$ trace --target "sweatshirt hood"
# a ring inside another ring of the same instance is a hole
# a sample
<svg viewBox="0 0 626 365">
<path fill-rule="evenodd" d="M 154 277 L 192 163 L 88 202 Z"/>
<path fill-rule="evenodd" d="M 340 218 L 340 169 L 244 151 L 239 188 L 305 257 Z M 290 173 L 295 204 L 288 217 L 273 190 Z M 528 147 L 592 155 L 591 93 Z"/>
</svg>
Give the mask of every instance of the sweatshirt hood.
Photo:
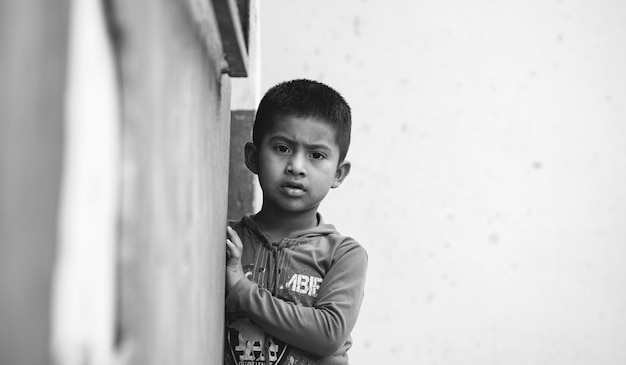
<svg viewBox="0 0 626 365">
<path fill-rule="evenodd" d="M 301 242 L 318 237 L 333 234 L 339 234 L 334 225 L 325 223 L 319 213 L 316 213 L 318 224 L 317 226 L 312 228 L 294 232 L 290 236 L 286 237 L 276 246 L 276 243 L 272 244 L 268 236 L 262 232 L 258 225 L 253 219 L 254 215 L 249 213 L 242 218 L 242 223 L 249 229 L 257 235 L 262 238 L 262 242 L 269 248 L 280 248 L 292 246 L 296 243 Z"/>
</svg>

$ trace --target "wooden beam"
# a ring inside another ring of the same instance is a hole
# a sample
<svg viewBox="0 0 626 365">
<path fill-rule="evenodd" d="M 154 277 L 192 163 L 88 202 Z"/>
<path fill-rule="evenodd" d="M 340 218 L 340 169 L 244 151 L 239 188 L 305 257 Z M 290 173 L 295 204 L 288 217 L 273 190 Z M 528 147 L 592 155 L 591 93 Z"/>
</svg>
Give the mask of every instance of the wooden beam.
<svg viewBox="0 0 626 365">
<path fill-rule="evenodd" d="M 213 0 L 213 4 L 223 49 L 227 65 L 223 71 L 233 77 L 248 77 L 248 52 L 246 44 L 246 38 L 242 24 L 242 20 L 239 13 L 239 8 L 236 0 Z M 246 0 L 239 5 L 246 9 Z"/>
</svg>

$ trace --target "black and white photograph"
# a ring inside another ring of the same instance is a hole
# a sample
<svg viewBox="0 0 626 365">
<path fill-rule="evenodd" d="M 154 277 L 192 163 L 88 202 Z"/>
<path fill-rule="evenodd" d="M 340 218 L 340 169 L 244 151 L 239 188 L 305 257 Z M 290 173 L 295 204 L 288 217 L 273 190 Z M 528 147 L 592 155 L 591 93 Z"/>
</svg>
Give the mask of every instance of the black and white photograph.
<svg viewBox="0 0 626 365">
<path fill-rule="evenodd" d="M 404 0 L 0 0 L 0 365 L 626 365 L 626 2 L 615 0 L 450 0 L 438 1 Z"/>
</svg>

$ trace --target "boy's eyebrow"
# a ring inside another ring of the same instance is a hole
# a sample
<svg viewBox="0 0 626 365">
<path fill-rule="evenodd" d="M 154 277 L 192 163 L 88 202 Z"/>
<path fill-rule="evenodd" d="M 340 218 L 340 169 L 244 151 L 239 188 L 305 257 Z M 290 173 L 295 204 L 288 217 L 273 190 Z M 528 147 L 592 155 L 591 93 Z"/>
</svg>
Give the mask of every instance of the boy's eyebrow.
<svg viewBox="0 0 626 365">
<path fill-rule="evenodd" d="M 332 150 L 332 148 L 329 144 L 322 142 L 318 143 L 309 144 L 305 143 L 301 143 L 308 149 L 321 149 Z M 287 142 L 291 144 L 300 144 L 300 142 L 293 140 L 290 138 L 286 136 L 282 135 L 275 135 L 270 137 L 268 141 L 278 140 Z"/>
</svg>

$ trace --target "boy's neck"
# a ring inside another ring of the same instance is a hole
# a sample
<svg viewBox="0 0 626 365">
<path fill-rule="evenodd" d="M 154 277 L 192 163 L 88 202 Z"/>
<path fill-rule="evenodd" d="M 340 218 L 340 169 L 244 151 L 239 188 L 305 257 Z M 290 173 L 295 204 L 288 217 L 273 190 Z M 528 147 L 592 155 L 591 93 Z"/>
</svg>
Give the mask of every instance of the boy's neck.
<svg viewBox="0 0 626 365">
<path fill-rule="evenodd" d="M 295 213 L 286 212 L 282 214 L 270 211 L 264 207 L 253 217 L 255 221 L 263 233 L 270 237 L 272 242 L 278 242 L 294 233 L 295 232 L 313 228 L 318 225 L 317 210 L 313 210 L 298 214 L 299 213 Z"/>
</svg>

